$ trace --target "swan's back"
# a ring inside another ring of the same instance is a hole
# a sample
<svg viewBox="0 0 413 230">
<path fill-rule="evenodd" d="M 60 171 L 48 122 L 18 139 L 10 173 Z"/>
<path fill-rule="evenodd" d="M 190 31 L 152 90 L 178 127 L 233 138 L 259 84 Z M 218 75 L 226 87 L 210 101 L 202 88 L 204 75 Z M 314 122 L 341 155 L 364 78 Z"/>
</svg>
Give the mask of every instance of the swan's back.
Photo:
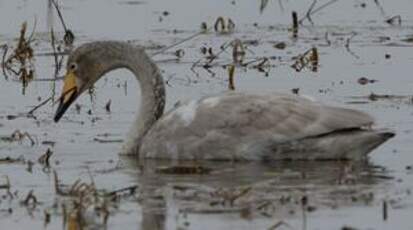
<svg viewBox="0 0 413 230">
<path fill-rule="evenodd" d="M 206 98 L 196 101 L 189 102 L 174 109 L 161 118 L 149 131 L 143 140 L 139 155 L 145 158 L 236 160 L 285 159 L 315 159 L 364 158 L 366 154 L 387 139 L 384 134 L 369 130 L 361 130 L 361 128 L 371 126 L 374 122 L 371 116 L 359 111 L 348 109 L 325 106 L 298 96 L 283 94 L 272 94 L 262 95 L 238 93 L 228 93 L 220 96 Z M 352 152 L 340 143 L 347 145 L 361 138 L 360 151 Z M 328 152 L 330 148 L 338 153 Z M 330 145 L 344 149 L 334 149 Z"/>
</svg>

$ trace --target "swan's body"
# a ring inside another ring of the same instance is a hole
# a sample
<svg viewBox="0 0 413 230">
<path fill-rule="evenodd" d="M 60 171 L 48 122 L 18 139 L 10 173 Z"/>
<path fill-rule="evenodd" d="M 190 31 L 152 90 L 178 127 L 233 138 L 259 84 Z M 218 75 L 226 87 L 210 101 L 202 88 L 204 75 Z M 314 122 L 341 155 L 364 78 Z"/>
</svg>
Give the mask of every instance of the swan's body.
<svg viewBox="0 0 413 230">
<path fill-rule="evenodd" d="M 259 95 L 233 92 L 189 102 L 173 109 L 163 116 L 165 101 L 165 92 L 163 80 L 156 66 L 142 49 L 122 42 L 93 42 L 81 46 L 69 56 L 68 67 L 61 103 L 56 113 L 55 121 L 58 121 L 70 104 L 75 100 L 77 96 L 99 79 L 105 73 L 117 68 L 127 68 L 133 72 L 140 83 L 142 103 L 139 115 L 132 127 L 122 149 L 122 154 L 136 154 L 140 158 L 146 158 L 212 160 L 268 160 L 295 159 L 345 159 L 360 160 L 365 158 L 369 152 L 394 135 L 390 132 L 372 130 L 368 128 L 375 122 L 369 115 L 355 110 L 325 106 L 295 95 L 279 94 Z"/>
</svg>

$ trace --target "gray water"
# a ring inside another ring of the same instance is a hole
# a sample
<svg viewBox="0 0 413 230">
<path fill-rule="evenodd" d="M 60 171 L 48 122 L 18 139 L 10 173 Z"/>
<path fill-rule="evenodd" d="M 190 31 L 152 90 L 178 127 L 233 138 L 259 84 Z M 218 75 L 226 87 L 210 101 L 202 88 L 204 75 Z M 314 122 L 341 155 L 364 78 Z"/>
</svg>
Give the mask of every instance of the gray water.
<svg viewBox="0 0 413 230">
<path fill-rule="evenodd" d="M 103 40 L 124 40 L 147 47 L 147 53 L 155 53 L 157 46 L 168 46 L 199 32 L 201 23 L 206 22 L 211 29 L 217 17 L 231 18 L 236 25 L 234 33 L 221 34 L 211 30 L 154 57 L 168 82 L 167 91 L 167 107 L 171 107 L 177 102 L 226 91 L 228 87 L 227 70 L 219 66 L 210 69 L 213 74 L 198 66 L 191 72 L 192 63 L 205 57 L 200 51 L 201 47 L 212 47 L 215 53 L 225 44 L 237 38 L 243 41 L 254 41 L 246 51 L 246 60 L 262 57 L 276 57 L 266 69 L 267 75 L 252 68 L 235 68 L 235 90 L 259 92 L 284 91 L 299 87 L 299 93 L 308 95 L 324 103 L 363 110 L 376 117 L 378 127 L 385 127 L 395 131 L 397 136 L 372 152 L 367 163 L 338 162 L 204 163 L 199 166 L 213 170 L 207 175 L 165 174 L 156 169 L 168 166 L 171 162 L 147 162 L 139 165 L 133 160 L 118 156 L 120 143 L 138 107 L 139 95 L 138 86 L 130 72 L 123 70 L 112 72 L 96 84 L 93 100 L 86 93 L 77 100 L 81 108 L 79 114 L 73 106 L 59 124 L 52 122 L 55 106 L 47 104 L 35 112 L 36 119 L 23 117 L 11 120 L 8 116 L 27 112 L 41 101 L 52 95 L 53 89 L 60 93 L 61 82 L 31 81 L 22 94 L 22 83 L 15 77 L 8 80 L 0 77 L 0 137 L 8 137 L 16 130 L 29 133 L 36 143 L 32 145 L 26 137 L 21 141 L 0 141 L 0 157 L 24 158 L 26 163 L 0 163 L 0 184 L 4 184 L 8 175 L 14 199 L 8 197 L 5 189 L 0 189 L 0 229 L 65 229 L 61 204 L 70 202 L 70 198 L 59 196 L 54 189 L 53 171 L 58 172 L 60 184 L 71 185 L 78 179 L 88 183 L 93 179 L 98 191 L 112 191 L 134 185 L 138 186 L 136 194 L 122 198 L 111 206 L 106 229 L 269 229 L 281 220 L 285 224 L 276 229 L 341 229 L 344 225 L 361 229 L 411 229 L 413 176 L 411 168 L 413 164 L 411 134 L 413 127 L 413 109 L 411 99 L 413 83 L 410 67 L 413 62 L 412 43 L 405 40 L 413 36 L 413 4 L 408 0 L 381 1 L 383 13 L 373 1 L 339 1 L 312 16 L 313 26 L 307 20 L 299 30 L 297 41 L 291 38 L 291 10 L 303 16 L 313 1 L 269 1 L 264 11 L 260 14 L 260 1 L 240 0 L 234 1 L 202 0 L 146 1 L 73 0 L 63 2 L 61 8 L 65 23 L 76 35 L 75 46 L 88 41 Z M 57 38 L 62 39 L 64 33 L 56 12 L 48 7 L 48 1 L 21 0 L 11 1 L 0 0 L 0 43 L 15 47 L 22 22 L 27 21 L 30 33 L 36 20 L 33 46 L 35 55 L 52 52 L 49 29 L 52 25 Z M 295 62 L 291 58 L 313 47 L 317 47 L 320 58 L 318 72 L 312 72 L 307 68 L 298 73 L 290 66 Z M 36 79 L 54 78 L 54 57 L 49 55 L 35 56 Z M 49 148 L 53 151 L 50 168 L 45 168 L 36 160 Z M 34 209 L 21 204 L 31 189 L 39 202 Z M 216 62 L 221 65 L 232 63 L 231 49 L 220 55 Z M 388 18 L 400 14 L 402 25 L 390 25 L 384 22 Z M 402 96 L 381 99 L 373 101 L 367 98 L 370 94 Z M 91 217 L 90 228 L 102 228 L 100 217 Z M 362 85 L 357 82 L 362 76 L 378 82 Z M 182 48 L 186 54 L 177 61 L 173 52 Z M 283 51 L 272 46 L 278 42 L 285 42 L 287 46 Z M 227 197 L 242 192 L 247 192 L 232 202 Z M 104 108 L 109 98 L 112 102 L 110 114 Z M 383 204 L 387 204 L 387 221 L 383 217 Z M 45 224 L 45 212 L 50 213 L 50 222 Z M 32 170 L 28 170 L 28 160 L 34 163 Z M 308 204 L 302 205 L 303 196 L 308 199 Z M 109 141 L 100 144 L 96 139 Z M 191 166 L 200 163 L 185 162 Z M 318 5 L 328 2 L 320 0 Z"/>
</svg>

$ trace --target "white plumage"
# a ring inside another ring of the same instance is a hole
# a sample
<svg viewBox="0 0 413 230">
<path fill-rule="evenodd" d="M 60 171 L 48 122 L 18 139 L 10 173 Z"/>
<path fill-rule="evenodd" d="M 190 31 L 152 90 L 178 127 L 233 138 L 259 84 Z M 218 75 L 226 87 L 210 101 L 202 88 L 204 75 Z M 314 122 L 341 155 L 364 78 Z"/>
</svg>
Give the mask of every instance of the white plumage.
<svg viewBox="0 0 413 230">
<path fill-rule="evenodd" d="M 82 45 L 71 54 L 68 61 L 68 75 L 76 76 L 76 92 L 66 101 L 62 99 L 54 120 L 58 121 L 63 113 L 76 97 L 98 80 L 105 73 L 118 68 L 127 68 L 133 72 L 140 84 L 142 105 L 138 116 L 130 131 L 122 149 L 123 154 L 135 154 L 140 158 L 148 158 L 204 160 L 314 160 L 318 159 L 329 160 L 345 159 L 358 160 L 365 159 L 368 153 L 388 139 L 394 136 L 393 132 L 372 130 L 373 120 L 371 116 L 356 110 L 326 106 L 299 96 L 286 94 L 267 94 L 263 95 L 232 92 L 205 98 L 180 105 L 163 115 L 165 100 L 164 83 L 157 67 L 142 49 L 125 43 L 124 42 L 94 42 Z M 70 70 L 70 66 L 77 66 L 76 70 Z"/>
</svg>

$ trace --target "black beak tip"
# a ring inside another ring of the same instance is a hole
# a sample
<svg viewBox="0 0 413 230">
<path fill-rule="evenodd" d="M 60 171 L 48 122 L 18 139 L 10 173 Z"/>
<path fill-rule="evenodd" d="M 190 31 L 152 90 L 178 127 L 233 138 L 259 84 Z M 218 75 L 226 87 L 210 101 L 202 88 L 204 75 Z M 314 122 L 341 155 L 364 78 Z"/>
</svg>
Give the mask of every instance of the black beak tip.
<svg viewBox="0 0 413 230">
<path fill-rule="evenodd" d="M 68 105 L 61 102 L 60 103 L 56 111 L 54 118 L 54 122 L 56 122 L 57 123 L 61 118 L 65 112 L 68 107 Z"/>
<path fill-rule="evenodd" d="M 62 115 L 56 114 L 54 118 L 54 122 L 56 123 L 60 120 L 61 116 Z"/>
<path fill-rule="evenodd" d="M 77 93 L 76 92 L 72 94 L 68 101 L 64 102 L 63 103 L 63 98 L 60 99 L 60 102 L 55 114 L 54 118 L 54 122 L 58 122 L 66 111 L 76 98 L 77 97 Z"/>
</svg>

